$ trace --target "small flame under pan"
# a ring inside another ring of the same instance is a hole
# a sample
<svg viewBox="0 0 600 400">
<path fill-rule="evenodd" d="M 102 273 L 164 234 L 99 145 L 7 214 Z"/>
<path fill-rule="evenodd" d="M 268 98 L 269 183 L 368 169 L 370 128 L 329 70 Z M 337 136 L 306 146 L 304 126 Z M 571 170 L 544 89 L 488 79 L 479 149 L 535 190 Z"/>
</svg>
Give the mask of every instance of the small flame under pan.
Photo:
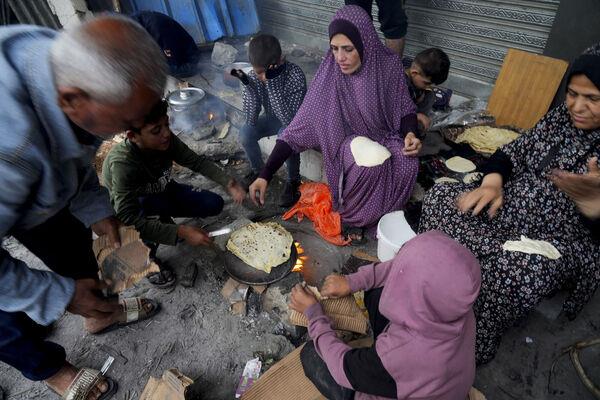
<svg viewBox="0 0 600 400">
<path fill-rule="evenodd" d="M 272 268 L 269 274 L 263 271 L 253 268 L 229 251 L 225 251 L 223 254 L 225 270 L 236 281 L 249 285 L 269 285 L 282 279 L 290 273 L 296 264 L 298 253 L 295 245 L 292 243 L 290 258 L 285 262 L 277 266 Z"/>
</svg>

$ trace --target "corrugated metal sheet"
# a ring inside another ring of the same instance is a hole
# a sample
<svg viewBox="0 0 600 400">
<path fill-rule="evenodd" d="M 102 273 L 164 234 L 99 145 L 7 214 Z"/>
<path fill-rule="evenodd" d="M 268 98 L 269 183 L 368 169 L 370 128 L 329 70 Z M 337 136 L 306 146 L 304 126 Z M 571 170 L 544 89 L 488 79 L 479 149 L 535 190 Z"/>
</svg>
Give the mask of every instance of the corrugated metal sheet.
<svg viewBox="0 0 600 400">
<path fill-rule="evenodd" d="M 20 23 L 39 25 L 55 29 L 60 29 L 61 27 L 57 17 L 52 12 L 46 0 L 1 0 L 6 1 L 16 16 Z"/>
<path fill-rule="evenodd" d="M 406 55 L 414 55 L 427 47 L 440 47 L 448 53 L 452 62 L 451 77 L 446 85 L 460 92 L 471 95 L 484 96 L 489 94 L 508 48 L 516 48 L 535 53 L 543 52 L 560 0 L 517 0 L 513 1 L 445 0 L 407 0 L 405 6 L 409 21 Z M 257 0 L 264 29 L 273 33 L 286 40 L 315 47 L 327 48 L 327 26 L 335 11 L 344 4 L 343 0 Z M 374 6 L 373 14 L 376 20 L 377 10 Z"/>
</svg>

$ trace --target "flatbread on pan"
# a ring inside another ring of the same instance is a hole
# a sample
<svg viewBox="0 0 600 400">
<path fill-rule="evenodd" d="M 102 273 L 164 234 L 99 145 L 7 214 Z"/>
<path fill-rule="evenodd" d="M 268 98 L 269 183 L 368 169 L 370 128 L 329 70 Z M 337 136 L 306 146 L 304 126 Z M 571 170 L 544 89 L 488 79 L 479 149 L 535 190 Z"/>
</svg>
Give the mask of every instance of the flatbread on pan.
<svg viewBox="0 0 600 400">
<path fill-rule="evenodd" d="M 289 260 L 291 253 L 291 248 L 293 241 L 292 235 L 284 228 L 280 224 L 273 222 L 265 223 L 251 223 L 237 230 L 231 234 L 226 246 L 229 251 L 253 268 L 270 273 L 272 268 L 284 263 Z"/>
</svg>

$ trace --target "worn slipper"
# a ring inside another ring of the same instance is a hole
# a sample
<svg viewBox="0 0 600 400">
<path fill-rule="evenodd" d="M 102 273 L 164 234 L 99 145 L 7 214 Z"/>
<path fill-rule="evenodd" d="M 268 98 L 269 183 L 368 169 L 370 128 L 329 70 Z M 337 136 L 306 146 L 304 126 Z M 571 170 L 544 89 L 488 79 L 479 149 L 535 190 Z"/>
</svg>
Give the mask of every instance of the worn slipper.
<svg viewBox="0 0 600 400">
<path fill-rule="evenodd" d="M 346 226 L 342 228 L 342 235 L 345 240 L 350 240 L 350 246 L 357 246 L 366 243 L 367 239 L 365 235 L 365 228 L 355 227 Z M 352 238 L 353 235 L 356 238 Z"/>
<path fill-rule="evenodd" d="M 175 275 L 172 270 L 166 269 L 161 269 L 161 271 L 159 272 L 152 273 L 146 276 L 149 282 L 155 287 L 162 289 L 170 288 L 174 285 L 176 280 Z"/>
<path fill-rule="evenodd" d="M 106 382 L 108 387 L 107 391 L 100 396 L 98 400 L 107 400 L 113 396 L 118 390 L 118 386 L 116 382 L 110 378 L 103 376 L 99 371 L 89 368 L 81 368 L 65 392 L 61 397 L 62 399 L 71 400 L 76 400 L 87 399 L 91 391 L 97 384 L 100 380 L 104 379 Z"/>
<path fill-rule="evenodd" d="M 120 303 L 123 307 L 123 311 L 126 315 L 126 321 L 122 322 L 117 322 L 102 329 L 99 331 L 91 333 L 97 335 L 107 333 L 116 329 L 142 321 L 150 318 L 157 314 L 160 310 L 160 304 L 154 300 L 144 298 L 137 297 L 133 298 L 127 298 L 120 300 Z M 152 306 L 150 310 L 146 311 L 143 303 L 146 303 Z"/>
</svg>

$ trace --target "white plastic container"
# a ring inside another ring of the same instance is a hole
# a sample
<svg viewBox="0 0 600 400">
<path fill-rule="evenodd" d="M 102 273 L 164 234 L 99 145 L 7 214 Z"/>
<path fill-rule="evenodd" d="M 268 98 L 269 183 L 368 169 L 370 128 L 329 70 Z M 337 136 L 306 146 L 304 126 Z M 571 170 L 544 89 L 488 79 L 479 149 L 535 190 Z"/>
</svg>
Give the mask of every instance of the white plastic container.
<svg viewBox="0 0 600 400">
<path fill-rule="evenodd" d="M 378 247 L 377 251 L 378 257 L 382 262 L 393 259 L 404 243 L 416 236 L 416 235 L 406 220 L 403 211 L 396 211 L 385 215 L 381 218 L 378 224 L 377 231 Z"/>
</svg>

